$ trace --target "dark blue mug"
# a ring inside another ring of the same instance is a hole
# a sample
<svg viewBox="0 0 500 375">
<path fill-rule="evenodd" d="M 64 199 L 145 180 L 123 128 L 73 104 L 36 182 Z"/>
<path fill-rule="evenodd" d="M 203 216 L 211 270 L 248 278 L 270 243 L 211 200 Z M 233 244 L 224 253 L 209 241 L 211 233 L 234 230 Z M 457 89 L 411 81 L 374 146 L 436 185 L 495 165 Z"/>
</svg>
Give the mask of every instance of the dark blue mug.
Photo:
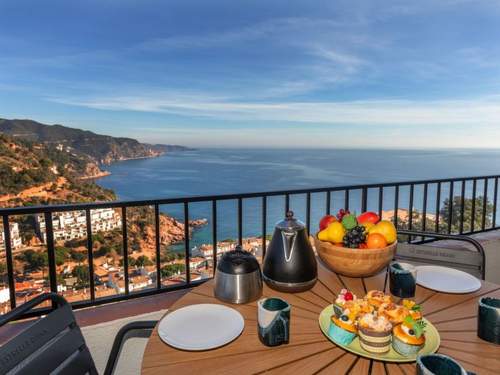
<svg viewBox="0 0 500 375">
<path fill-rule="evenodd" d="M 417 357 L 416 361 L 417 375 L 473 375 L 473 373 L 468 372 L 456 361 L 450 357 L 445 355 L 439 354 L 430 354 L 426 355 L 422 355 Z"/>
<path fill-rule="evenodd" d="M 291 306 L 283 299 L 275 297 L 265 298 L 258 301 L 258 333 L 260 341 L 267 346 L 277 346 L 283 344 L 288 344 L 289 340 L 290 320 L 290 312 Z"/>
<path fill-rule="evenodd" d="M 499 345 L 500 343 L 500 299 L 489 297 L 483 297 L 479 299 L 478 306 L 478 337 L 486 341 Z"/>
</svg>

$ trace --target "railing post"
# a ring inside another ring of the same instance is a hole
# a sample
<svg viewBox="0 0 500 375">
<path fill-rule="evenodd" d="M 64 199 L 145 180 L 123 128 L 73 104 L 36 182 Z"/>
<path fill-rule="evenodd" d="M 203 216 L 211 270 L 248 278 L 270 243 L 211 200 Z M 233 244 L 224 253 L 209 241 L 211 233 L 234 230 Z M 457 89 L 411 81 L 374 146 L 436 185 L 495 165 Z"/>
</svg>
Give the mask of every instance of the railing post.
<svg viewBox="0 0 500 375">
<path fill-rule="evenodd" d="M 331 211 L 331 193 L 332 192 L 328 191 L 326 193 L 326 215 L 330 215 Z"/>
<path fill-rule="evenodd" d="M 161 289 L 161 247 L 160 224 L 160 220 L 159 205 L 155 203 L 154 207 L 155 225 L 155 239 L 156 261 L 156 285 L 157 289 Z"/>
<path fill-rule="evenodd" d="M 398 223 L 398 216 L 399 198 L 399 185 L 395 185 L 395 189 L 394 206 L 394 215 L 393 222 L 394 220 L 394 225 L 397 229 Z"/>
<path fill-rule="evenodd" d="M 188 203 L 186 200 L 184 203 L 184 226 L 185 224 L 184 230 L 185 242 L 184 240 L 185 246 L 185 251 L 186 283 L 189 285 L 191 281 L 190 276 L 190 241 L 189 214 Z"/>
<path fill-rule="evenodd" d="M 50 288 L 51 292 L 57 293 L 57 274 L 55 260 L 54 240 L 53 231 L 52 213 L 49 211 L 44 212 L 44 217 L 46 225 L 46 242 L 48 258 L 49 274 L 49 278 Z"/>
<path fill-rule="evenodd" d="M 267 215 L 267 196 L 264 195 L 262 198 L 262 259 L 263 261 L 266 253 L 266 235 L 267 227 L 266 229 Z"/>
<path fill-rule="evenodd" d="M 474 232 L 475 230 L 475 215 L 476 201 L 475 203 L 476 198 L 477 180 L 475 179 L 473 179 L 473 185 L 472 198 L 471 217 L 471 232 Z"/>
<path fill-rule="evenodd" d="M 89 284 L 91 300 L 94 301 L 95 299 L 94 271 L 93 256 L 93 240 L 92 236 L 91 217 L 90 209 L 85 209 L 86 222 L 87 244 L 88 257 L 89 273 Z"/>
<path fill-rule="evenodd" d="M 493 212 L 492 227 L 493 228 L 497 227 L 496 226 L 497 205 L 498 193 L 498 177 L 495 177 L 494 192 Z"/>
<path fill-rule="evenodd" d="M 441 193 L 441 183 L 440 181 L 437 185 L 436 202 L 436 208 L 435 231 L 437 233 L 439 233 L 439 226 L 440 216 L 439 218 L 440 213 Z"/>
<path fill-rule="evenodd" d="M 6 255 L 7 270 L 9 287 L 9 292 L 10 304 L 12 310 L 16 307 L 16 302 L 15 283 L 13 266 L 12 251 L 11 237 L 10 232 L 9 219 L 8 215 L 3 215 L 3 220 L 4 240 Z"/>
<path fill-rule="evenodd" d="M 488 180 L 486 177 L 484 180 L 483 205 L 482 210 L 482 217 L 481 228 L 484 232 L 485 229 L 486 215 L 487 206 L 488 186 Z"/>
<path fill-rule="evenodd" d="M 239 198 L 238 201 L 238 226 L 238 245 L 242 246 L 243 232 L 243 215 L 242 210 L 243 212 L 242 205 L 242 198 Z"/>
<path fill-rule="evenodd" d="M 365 186 L 362 190 L 361 205 L 361 212 L 366 212 L 367 208 L 367 189 Z"/>
<path fill-rule="evenodd" d="M 285 216 L 286 214 L 290 209 L 290 196 L 291 195 L 287 194 L 285 196 Z"/>
<path fill-rule="evenodd" d="M 454 182 L 452 181 L 450 182 L 449 191 L 449 200 L 448 207 L 449 205 L 448 220 L 448 234 L 451 234 L 452 228 L 453 212 L 454 196 Z"/>
<path fill-rule="evenodd" d="M 409 220 L 408 225 L 410 231 L 412 229 L 413 219 L 413 214 L 414 194 L 414 185 L 412 184 L 410 185 L 409 204 L 408 210 L 409 214 Z M 409 240 L 411 239 L 411 236 L 408 236 Z"/>
<path fill-rule="evenodd" d="M 349 210 L 349 189 L 346 189 L 345 192 L 345 198 L 344 196 L 345 203 L 344 201 L 345 210 Z"/>
<path fill-rule="evenodd" d="M 381 186 L 379 187 L 378 202 L 378 214 L 380 218 L 382 218 L 383 208 L 383 187 Z"/>
<path fill-rule="evenodd" d="M 464 229 L 464 225 L 465 205 L 465 195 L 466 179 L 462 180 L 461 193 L 461 203 L 460 218 L 459 233 L 462 234 L 463 234 Z"/>
<path fill-rule="evenodd" d="M 426 232 L 424 231 L 426 230 L 427 214 L 427 207 L 428 189 L 428 183 L 425 183 L 424 186 L 423 205 L 423 211 L 422 216 L 423 214 L 422 223 L 422 231 Z"/>
<path fill-rule="evenodd" d="M 311 233 L 310 231 L 311 229 L 311 193 L 307 193 L 306 198 L 306 224 L 307 232 L 310 236 Z"/>
<path fill-rule="evenodd" d="M 212 232 L 213 254 L 213 276 L 215 276 L 215 272 L 217 265 L 217 253 L 218 249 L 217 236 L 217 202 L 216 200 L 212 200 Z"/>
<path fill-rule="evenodd" d="M 128 260 L 128 241 L 127 218 L 127 213 L 126 206 L 122 206 L 122 237 L 123 259 L 124 274 L 125 288 L 125 294 L 129 295 L 129 283 Z"/>
</svg>

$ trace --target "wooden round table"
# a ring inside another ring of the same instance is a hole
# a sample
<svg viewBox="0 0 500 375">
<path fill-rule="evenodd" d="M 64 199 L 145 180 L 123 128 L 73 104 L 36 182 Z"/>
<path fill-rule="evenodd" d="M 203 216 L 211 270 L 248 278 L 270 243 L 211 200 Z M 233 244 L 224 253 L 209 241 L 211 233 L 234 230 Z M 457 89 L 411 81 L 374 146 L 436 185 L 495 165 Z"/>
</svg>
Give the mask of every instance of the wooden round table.
<svg viewBox="0 0 500 375">
<path fill-rule="evenodd" d="M 259 340 L 257 333 L 257 311 L 256 302 L 240 305 L 228 305 L 238 310 L 245 319 L 245 327 L 240 337 L 222 348 L 200 352 L 190 352 L 177 350 L 163 343 L 155 329 L 146 347 L 142 365 L 142 374 L 256 374 L 260 373 L 293 374 L 387 374 L 415 374 L 415 363 L 400 364 L 379 362 L 354 355 L 336 346 L 323 335 L 318 324 L 319 313 L 334 300 L 337 292 L 345 287 L 361 297 L 373 289 L 385 290 L 385 272 L 375 276 L 361 279 L 336 275 L 319 262 L 319 279 L 314 288 L 306 292 L 293 294 L 281 293 L 264 286 L 263 297 L 280 296 L 292 305 L 291 315 L 290 344 L 272 348 L 264 346 Z M 451 356 L 460 362 L 467 370 L 482 374 L 500 374 L 500 347 L 477 338 L 477 301 L 480 296 L 489 296 L 500 298 L 500 286 L 484 281 L 482 287 L 478 292 L 461 295 L 440 293 L 418 286 L 415 300 L 423 306 L 424 316 L 436 326 L 441 336 L 440 353 Z M 187 305 L 203 303 L 222 303 L 213 296 L 213 280 L 193 289 L 175 303 L 170 311 Z"/>
</svg>

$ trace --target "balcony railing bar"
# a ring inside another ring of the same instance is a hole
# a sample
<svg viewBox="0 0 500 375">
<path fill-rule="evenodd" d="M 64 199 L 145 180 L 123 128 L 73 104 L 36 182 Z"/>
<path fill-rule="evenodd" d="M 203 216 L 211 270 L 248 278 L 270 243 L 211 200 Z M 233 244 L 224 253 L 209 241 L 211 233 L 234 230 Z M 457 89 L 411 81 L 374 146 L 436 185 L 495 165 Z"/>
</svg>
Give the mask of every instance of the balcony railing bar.
<svg viewBox="0 0 500 375">
<path fill-rule="evenodd" d="M 394 224 L 396 227 L 397 229 L 398 223 L 398 216 L 399 198 L 399 186 L 395 186 L 394 203 L 394 214 L 393 218 Z"/>
<path fill-rule="evenodd" d="M 310 233 L 311 227 L 311 193 L 307 193 L 306 196 L 306 224 L 307 232 Z"/>
<path fill-rule="evenodd" d="M 476 205 L 475 203 L 476 197 L 477 183 L 477 179 L 473 179 L 472 199 L 471 205 L 472 203 L 471 212 L 471 219 L 470 230 L 473 231 L 474 231 L 475 227 L 475 211 Z"/>
<path fill-rule="evenodd" d="M 422 231 L 426 232 L 427 216 L 427 208 L 428 188 L 428 183 L 425 183 L 424 186 L 423 200 L 422 217 Z"/>
<path fill-rule="evenodd" d="M 13 309 L 16 307 L 15 286 L 12 253 L 12 247 L 10 231 L 9 219 L 8 215 L 3 215 L 4 245 L 5 243 L 6 258 L 8 278 L 9 288 L 9 293 L 11 309 Z"/>
<path fill-rule="evenodd" d="M 448 217 L 448 229 L 447 227 L 448 234 L 451 234 L 452 230 L 453 211 L 454 199 L 454 183 L 450 181 L 449 186 L 449 191 L 448 204 L 449 208 Z"/>
<path fill-rule="evenodd" d="M 285 215 L 290 209 L 290 196 L 291 195 L 287 194 L 285 196 Z"/>
<path fill-rule="evenodd" d="M 379 187 L 378 202 L 378 214 L 380 218 L 382 216 L 383 204 L 383 187 L 381 186 Z"/>
<path fill-rule="evenodd" d="M 466 183 L 466 179 L 462 180 L 461 193 L 461 201 L 460 216 L 459 227 L 460 225 L 459 233 L 462 234 L 464 233 L 464 225 L 465 205 L 465 199 Z"/>
<path fill-rule="evenodd" d="M 267 196 L 263 196 L 262 199 L 262 257 L 263 259 L 266 253 L 266 245 L 267 217 Z M 213 246 L 217 246 L 215 242 Z"/>
<path fill-rule="evenodd" d="M 48 258 L 49 276 L 49 283 L 51 292 L 57 293 L 57 279 L 55 259 L 54 241 L 53 230 L 52 214 L 49 212 L 45 212 L 46 234 L 46 242 Z"/>
<path fill-rule="evenodd" d="M 238 243 L 241 247 L 242 244 L 243 236 L 243 220 L 242 198 L 239 198 L 238 201 L 237 221 L 238 225 Z"/>
<path fill-rule="evenodd" d="M 327 191 L 326 194 L 326 214 L 329 215 L 331 214 L 331 191 Z"/>
<path fill-rule="evenodd" d="M 185 270 L 186 284 L 190 284 L 191 280 L 190 273 L 190 244 L 189 237 L 190 239 L 189 216 L 189 203 L 184 201 L 184 231 L 185 265 Z"/>
<path fill-rule="evenodd" d="M 408 210 L 409 214 L 408 223 L 409 230 L 412 230 L 413 224 L 413 215 L 414 195 L 414 184 L 411 184 L 410 186 L 409 201 L 409 205 Z M 412 241 L 411 240 L 411 236 L 408 236 L 408 242 Z"/>
<path fill-rule="evenodd" d="M 486 223 L 487 207 L 488 186 L 488 179 L 484 179 L 484 183 L 483 200 L 482 214 L 481 229 L 484 230 L 485 228 Z"/>
<path fill-rule="evenodd" d="M 86 222 L 87 244 L 87 249 L 88 253 L 87 255 L 89 267 L 89 279 L 90 297 L 91 301 L 95 301 L 95 294 L 94 275 L 93 252 L 93 240 L 92 236 L 91 217 L 91 213 L 89 209 L 86 209 L 85 212 Z"/>
<path fill-rule="evenodd" d="M 128 295 L 129 293 L 129 281 L 128 258 L 128 243 L 127 212 L 127 208 L 125 205 L 122 209 L 122 246 L 124 275 L 125 289 L 125 294 Z"/>
<path fill-rule="evenodd" d="M 216 200 L 212 200 L 212 235 L 213 251 L 212 255 L 213 259 L 213 272 L 215 276 L 215 271 L 217 267 L 217 245 L 216 247 L 217 241 L 217 202 Z"/>
<path fill-rule="evenodd" d="M 155 228 L 155 240 L 156 262 L 156 288 L 161 290 L 161 243 L 160 222 L 160 218 L 159 205 L 155 203 L 154 208 L 154 214 L 155 220 L 154 218 Z"/>
<path fill-rule="evenodd" d="M 493 208 L 493 213 L 492 226 L 493 228 L 496 227 L 496 222 L 497 208 L 498 190 L 498 177 L 496 177 L 495 180 L 494 189 Z"/>
<path fill-rule="evenodd" d="M 441 185 L 440 181 L 437 185 L 436 200 L 436 206 L 435 213 L 436 217 L 435 222 L 435 232 L 438 233 L 439 233 L 439 228 L 440 212 L 441 192 Z"/>
<path fill-rule="evenodd" d="M 346 210 L 349 210 L 350 196 L 350 191 L 349 189 L 345 189 L 345 191 L 344 206 Z"/>
<path fill-rule="evenodd" d="M 365 186 L 362 190 L 361 205 L 361 211 L 364 212 L 367 210 L 367 198 L 368 190 Z"/>
</svg>

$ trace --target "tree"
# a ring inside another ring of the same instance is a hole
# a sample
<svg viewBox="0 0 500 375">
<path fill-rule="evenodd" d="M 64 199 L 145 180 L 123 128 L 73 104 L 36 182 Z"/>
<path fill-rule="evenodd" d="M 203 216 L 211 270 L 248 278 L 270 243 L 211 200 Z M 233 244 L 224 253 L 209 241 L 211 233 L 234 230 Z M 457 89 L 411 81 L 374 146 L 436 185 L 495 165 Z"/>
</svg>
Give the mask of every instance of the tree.
<svg viewBox="0 0 500 375">
<path fill-rule="evenodd" d="M 142 255 L 138 257 L 135 262 L 135 266 L 140 267 L 148 266 L 153 264 L 151 260 L 146 256 L 144 255 Z"/>
<path fill-rule="evenodd" d="M 84 287 L 88 285 L 89 281 L 89 271 L 87 267 L 79 265 L 74 267 L 72 271 L 72 275 L 77 278 L 77 285 L 80 287 Z"/>
<path fill-rule="evenodd" d="M 464 220 L 463 227 L 465 231 L 474 230 L 481 230 L 483 210 L 484 197 L 480 196 L 475 198 L 474 205 L 474 228 L 471 228 L 472 220 L 472 208 L 473 200 L 470 198 L 464 198 L 464 208 L 463 213 Z M 460 232 L 460 225 L 462 208 L 460 196 L 454 196 L 452 202 L 453 202 L 452 207 L 451 228 L 452 232 L 456 233 Z M 450 202 L 448 198 L 443 202 L 443 206 L 440 211 L 440 214 L 442 225 L 447 228 L 449 222 Z M 485 223 L 485 227 L 489 227 L 492 223 L 493 203 L 489 201 L 486 202 Z"/>
<path fill-rule="evenodd" d="M 170 277 L 176 274 L 185 272 L 185 264 L 169 264 L 162 267 L 161 272 L 161 277 L 164 278 Z"/>
<path fill-rule="evenodd" d="M 77 251 L 73 252 L 72 251 L 71 258 L 75 261 L 80 265 L 85 259 L 87 259 L 86 255 L 80 252 L 75 252 Z"/>
<path fill-rule="evenodd" d="M 59 266 L 63 265 L 68 257 L 70 251 L 71 250 L 65 247 L 56 247 L 55 250 L 55 261 L 57 266 Z"/>
</svg>

